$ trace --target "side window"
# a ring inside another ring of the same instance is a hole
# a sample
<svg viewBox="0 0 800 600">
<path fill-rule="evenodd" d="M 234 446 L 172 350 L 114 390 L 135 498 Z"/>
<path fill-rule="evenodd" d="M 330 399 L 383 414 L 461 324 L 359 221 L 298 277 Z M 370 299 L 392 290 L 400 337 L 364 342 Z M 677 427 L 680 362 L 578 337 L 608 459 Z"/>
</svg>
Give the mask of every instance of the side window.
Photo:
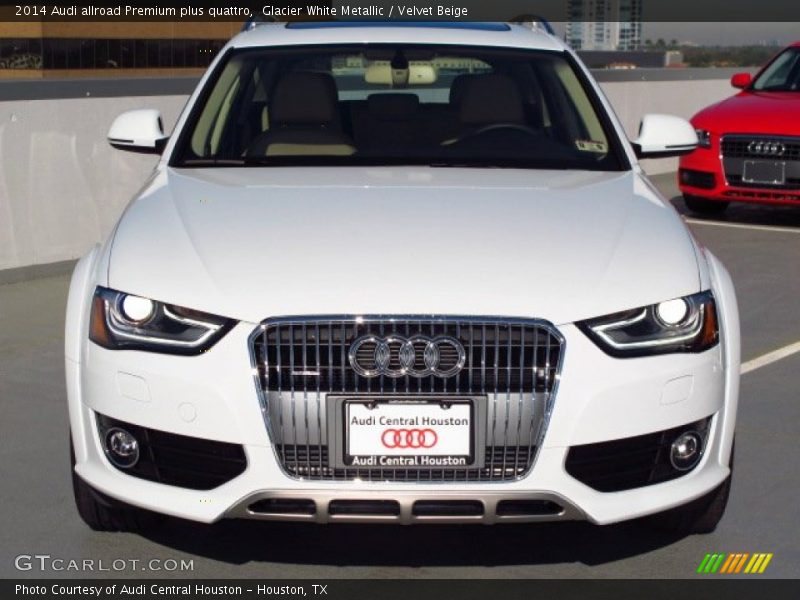
<svg viewBox="0 0 800 600">
<path fill-rule="evenodd" d="M 781 90 L 792 90 L 797 89 L 797 81 L 794 81 L 798 76 L 797 72 L 800 67 L 800 52 L 789 50 L 779 57 L 774 62 L 759 79 L 754 87 L 758 90 L 768 90 L 772 89 Z"/>
<path fill-rule="evenodd" d="M 191 139 L 191 151 L 198 157 L 206 157 L 213 156 L 218 152 L 225 124 L 240 85 L 243 64 L 241 58 L 233 58 L 225 67 L 205 104 L 203 111 L 199 117 Z"/>
<path fill-rule="evenodd" d="M 541 72 L 541 76 L 550 100 L 546 105 L 550 112 L 548 117 L 552 119 L 555 136 L 575 150 L 599 160 L 605 157 L 609 151 L 609 143 L 595 110 L 588 96 L 576 74 L 568 63 L 560 58 L 548 62 Z"/>
<path fill-rule="evenodd" d="M 237 76 L 223 100 L 221 107 L 214 120 L 214 124 L 208 145 L 210 151 L 213 155 L 219 152 L 220 144 L 225 127 L 229 120 L 230 110 L 240 86 L 240 77 Z"/>
<path fill-rule="evenodd" d="M 601 125 L 597 119 L 596 114 L 591 104 L 573 70 L 564 62 L 559 61 L 556 65 L 556 73 L 572 101 L 572 104 L 581 122 L 583 133 L 587 134 L 592 140 L 603 140 L 605 143 L 605 136 Z"/>
<path fill-rule="evenodd" d="M 236 96 L 230 104 L 228 122 L 226 126 L 221 132 L 221 141 L 219 145 L 219 153 L 226 156 L 242 156 L 255 139 L 269 130 L 269 98 L 272 78 L 265 76 L 265 70 L 262 65 L 257 65 L 249 74 L 243 78 Z"/>
</svg>

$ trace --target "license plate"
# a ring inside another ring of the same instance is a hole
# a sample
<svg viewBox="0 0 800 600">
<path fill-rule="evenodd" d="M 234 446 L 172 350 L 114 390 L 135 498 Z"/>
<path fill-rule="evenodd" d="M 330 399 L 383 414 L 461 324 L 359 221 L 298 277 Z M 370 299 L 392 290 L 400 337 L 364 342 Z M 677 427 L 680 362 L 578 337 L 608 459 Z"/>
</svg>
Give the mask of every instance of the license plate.
<svg viewBox="0 0 800 600">
<path fill-rule="evenodd" d="M 358 467 L 397 468 L 457 468 L 473 464 L 473 403 L 469 401 L 444 402 L 434 401 L 394 401 L 384 402 L 350 401 L 345 403 L 345 438 L 344 459 L 345 465 Z"/>
<path fill-rule="evenodd" d="M 785 167 L 786 163 L 783 161 L 744 161 L 742 181 L 746 183 L 750 183 L 774 185 L 783 185 L 785 182 Z"/>
</svg>

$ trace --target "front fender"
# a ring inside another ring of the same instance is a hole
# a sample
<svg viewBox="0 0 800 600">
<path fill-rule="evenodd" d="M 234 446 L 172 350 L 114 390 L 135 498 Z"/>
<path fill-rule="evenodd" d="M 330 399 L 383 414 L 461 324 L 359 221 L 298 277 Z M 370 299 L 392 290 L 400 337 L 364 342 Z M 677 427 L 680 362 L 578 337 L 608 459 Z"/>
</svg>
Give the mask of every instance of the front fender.
<svg viewBox="0 0 800 600">
<path fill-rule="evenodd" d="M 725 409 L 723 418 L 719 428 L 722 443 L 718 446 L 720 454 L 718 458 L 720 464 L 728 466 L 729 462 L 734 433 L 737 411 L 740 379 L 741 347 L 739 312 L 733 282 L 728 272 L 722 264 L 707 248 L 704 252 L 708 263 L 712 287 L 718 307 L 718 317 L 720 321 L 720 340 L 723 352 L 723 367 L 725 371 Z"/>
<path fill-rule="evenodd" d="M 88 335 L 89 320 L 91 308 L 91 300 L 96 282 L 95 276 L 100 249 L 100 245 L 95 245 L 77 264 L 72 275 L 67 304 L 65 327 L 65 365 L 69 416 L 76 461 L 80 462 L 86 460 L 86 444 L 87 436 L 80 413 L 82 404 L 80 387 L 81 383 L 80 368 L 83 346 Z"/>
</svg>

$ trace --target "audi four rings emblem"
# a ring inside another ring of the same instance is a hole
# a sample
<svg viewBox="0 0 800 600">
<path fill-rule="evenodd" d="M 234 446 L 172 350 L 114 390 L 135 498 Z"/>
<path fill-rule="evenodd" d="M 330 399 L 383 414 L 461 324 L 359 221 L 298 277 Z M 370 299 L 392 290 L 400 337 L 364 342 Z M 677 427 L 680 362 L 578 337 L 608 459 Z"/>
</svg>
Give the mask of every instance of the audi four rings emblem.
<svg viewBox="0 0 800 600">
<path fill-rule="evenodd" d="M 453 377 L 463 368 L 466 361 L 466 354 L 463 346 L 457 339 L 446 336 L 429 337 L 421 335 L 412 336 L 408 338 L 396 335 L 382 337 L 369 335 L 358 338 L 351 346 L 349 352 L 349 361 L 356 374 L 369 378 L 383 376 L 394 378 L 409 376 L 420 378 L 432 375 L 441 378 Z"/>
<path fill-rule="evenodd" d="M 749 143 L 747 148 L 749 153 L 752 154 L 768 156 L 781 156 L 786 152 L 786 148 L 784 144 L 780 142 L 765 140 L 757 140 Z"/>
<path fill-rule="evenodd" d="M 381 442 L 387 448 L 393 449 L 397 448 L 406 449 L 433 448 L 438 441 L 438 436 L 433 429 L 425 428 L 427 429 L 386 429 L 381 436 Z"/>
</svg>

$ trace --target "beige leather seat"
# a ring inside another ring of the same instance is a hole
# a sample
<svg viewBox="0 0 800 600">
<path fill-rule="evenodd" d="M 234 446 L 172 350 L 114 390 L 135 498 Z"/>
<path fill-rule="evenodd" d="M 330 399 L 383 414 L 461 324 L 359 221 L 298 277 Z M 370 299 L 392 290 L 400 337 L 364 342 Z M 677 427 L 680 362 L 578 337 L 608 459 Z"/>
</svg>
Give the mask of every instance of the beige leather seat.
<svg viewBox="0 0 800 600">
<path fill-rule="evenodd" d="M 280 79 L 274 89 L 269 107 L 269 129 L 257 137 L 245 152 L 245 156 L 345 156 L 353 154 L 356 150 L 350 138 L 339 130 L 338 102 L 335 83 L 330 74 L 313 72 L 292 72 Z"/>
</svg>

